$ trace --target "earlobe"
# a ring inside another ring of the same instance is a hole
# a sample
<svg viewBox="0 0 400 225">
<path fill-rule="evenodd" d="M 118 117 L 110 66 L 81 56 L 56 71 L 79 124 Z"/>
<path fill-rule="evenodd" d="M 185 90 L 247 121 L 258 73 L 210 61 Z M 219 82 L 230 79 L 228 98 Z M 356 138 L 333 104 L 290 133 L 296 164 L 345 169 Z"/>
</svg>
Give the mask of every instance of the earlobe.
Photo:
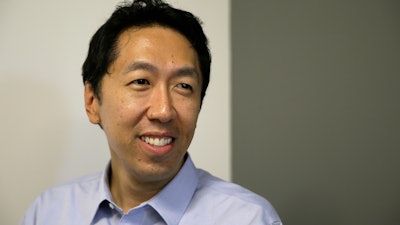
<svg viewBox="0 0 400 225">
<path fill-rule="evenodd" d="M 92 86 L 90 83 L 86 82 L 84 88 L 84 95 L 85 109 L 90 122 L 94 124 L 100 124 L 101 120 L 99 115 L 98 113 L 99 105 L 99 101 L 93 90 Z"/>
</svg>

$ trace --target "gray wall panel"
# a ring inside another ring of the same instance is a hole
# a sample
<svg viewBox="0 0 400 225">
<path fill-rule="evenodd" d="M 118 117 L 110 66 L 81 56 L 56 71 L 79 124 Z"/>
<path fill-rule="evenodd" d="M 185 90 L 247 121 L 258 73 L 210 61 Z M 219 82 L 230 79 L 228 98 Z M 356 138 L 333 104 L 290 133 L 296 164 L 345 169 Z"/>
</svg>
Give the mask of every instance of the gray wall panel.
<svg viewBox="0 0 400 225">
<path fill-rule="evenodd" d="M 400 37 L 400 5 L 398 1 L 276 1 L 269 0 L 249 1 L 232 0 L 232 60 L 233 148 L 233 180 L 267 197 L 275 206 L 286 224 L 306 225 L 367 224 L 399 225 L 400 215 Z"/>
</svg>

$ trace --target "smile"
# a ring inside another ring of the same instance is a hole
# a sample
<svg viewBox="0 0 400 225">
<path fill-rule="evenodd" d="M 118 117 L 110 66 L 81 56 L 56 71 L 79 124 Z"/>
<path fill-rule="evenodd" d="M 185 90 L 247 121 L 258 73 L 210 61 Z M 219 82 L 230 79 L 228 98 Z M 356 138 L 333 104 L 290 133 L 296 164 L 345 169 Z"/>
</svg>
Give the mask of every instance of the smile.
<svg viewBox="0 0 400 225">
<path fill-rule="evenodd" d="M 160 147 L 165 146 L 171 143 L 173 139 L 169 137 L 161 138 L 155 138 L 143 136 L 141 136 L 140 139 L 148 144 L 158 147 Z"/>
</svg>

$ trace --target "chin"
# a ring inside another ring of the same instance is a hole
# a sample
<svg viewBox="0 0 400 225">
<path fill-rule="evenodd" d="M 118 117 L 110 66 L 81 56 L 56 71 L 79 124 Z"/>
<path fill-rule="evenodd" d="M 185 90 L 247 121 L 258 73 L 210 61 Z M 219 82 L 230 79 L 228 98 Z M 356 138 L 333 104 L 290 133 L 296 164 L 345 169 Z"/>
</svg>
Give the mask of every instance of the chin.
<svg viewBox="0 0 400 225">
<path fill-rule="evenodd" d="M 142 168 L 141 172 L 139 172 L 141 177 L 143 181 L 152 182 L 165 182 L 171 180 L 178 172 L 180 168 L 180 163 L 178 167 L 178 165 L 161 165 L 158 163 L 155 164 L 147 165 L 146 168 Z"/>
</svg>

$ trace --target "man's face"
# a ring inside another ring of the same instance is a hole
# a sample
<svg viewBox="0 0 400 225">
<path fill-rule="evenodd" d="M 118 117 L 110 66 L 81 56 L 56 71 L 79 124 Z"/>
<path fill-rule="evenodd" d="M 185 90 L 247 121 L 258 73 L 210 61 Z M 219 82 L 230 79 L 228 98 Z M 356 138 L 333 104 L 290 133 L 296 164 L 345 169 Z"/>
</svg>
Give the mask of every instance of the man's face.
<svg viewBox="0 0 400 225">
<path fill-rule="evenodd" d="M 140 28 L 131 28 L 121 34 L 118 41 L 118 57 L 109 69 L 109 74 L 105 75 L 101 82 L 100 99 L 95 96 L 89 83 L 85 85 L 85 104 L 88 115 L 91 122 L 101 124 L 107 137 L 111 154 L 112 168 L 118 170 L 113 172 L 126 174 L 140 182 L 154 182 L 171 179 L 180 169 L 185 154 L 193 137 L 200 108 L 200 98 L 202 81 L 200 69 L 196 52 L 186 38 L 174 30 L 158 26 Z"/>
</svg>

